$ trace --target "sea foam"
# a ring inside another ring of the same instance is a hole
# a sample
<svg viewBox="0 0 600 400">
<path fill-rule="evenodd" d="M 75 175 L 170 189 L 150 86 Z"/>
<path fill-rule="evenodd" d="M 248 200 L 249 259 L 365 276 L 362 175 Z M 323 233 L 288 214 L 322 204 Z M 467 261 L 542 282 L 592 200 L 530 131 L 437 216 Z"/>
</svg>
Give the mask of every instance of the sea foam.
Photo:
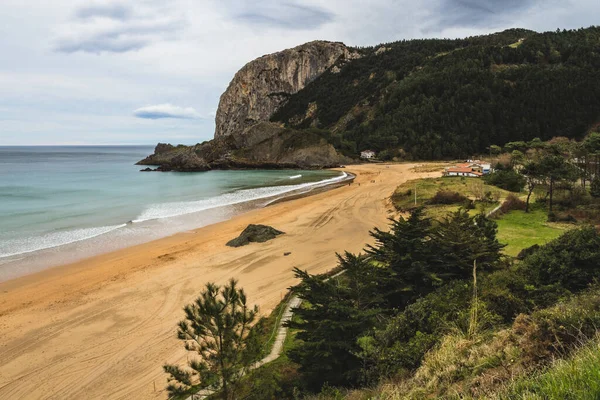
<svg viewBox="0 0 600 400">
<path fill-rule="evenodd" d="M 162 203 L 151 205 L 137 218 L 131 221 L 135 223 L 156 219 L 170 218 L 207 210 L 219 207 L 228 206 L 273 197 L 296 191 L 309 190 L 342 181 L 348 176 L 344 171 L 340 176 L 316 182 L 305 183 L 296 185 L 291 185 L 275 186 L 240 190 L 233 192 L 224 194 L 211 198 L 195 201 Z"/>
<path fill-rule="evenodd" d="M 86 228 L 50 232 L 39 236 L 33 236 L 29 237 L 4 240 L 0 242 L 0 258 L 12 257 L 19 255 L 52 248 L 77 242 L 93 238 L 126 226 L 126 224 Z"/>
</svg>

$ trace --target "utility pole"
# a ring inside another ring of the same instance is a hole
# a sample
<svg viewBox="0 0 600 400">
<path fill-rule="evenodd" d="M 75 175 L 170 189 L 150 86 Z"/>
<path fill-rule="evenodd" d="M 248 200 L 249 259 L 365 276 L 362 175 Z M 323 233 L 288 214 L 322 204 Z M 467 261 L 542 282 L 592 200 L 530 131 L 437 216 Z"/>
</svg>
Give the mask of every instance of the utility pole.
<svg viewBox="0 0 600 400">
<path fill-rule="evenodd" d="M 414 190 L 415 194 L 414 201 L 415 207 L 417 204 L 417 185 L 415 182 L 415 192 Z"/>
</svg>

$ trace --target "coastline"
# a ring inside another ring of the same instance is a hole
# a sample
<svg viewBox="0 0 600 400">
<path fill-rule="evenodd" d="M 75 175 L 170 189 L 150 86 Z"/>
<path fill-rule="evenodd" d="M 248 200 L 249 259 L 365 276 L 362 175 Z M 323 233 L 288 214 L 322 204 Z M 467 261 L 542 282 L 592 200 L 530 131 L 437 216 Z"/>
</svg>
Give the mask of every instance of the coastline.
<svg viewBox="0 0 600 400">
<path fill-rule="evenodd" d="M 200 228 L 0 283 L 0 358 L 7 361 L 0 366 L 0 398 L 167 398 L 164 389 L 167 380 L 161 368 L 164 362 L 176 363 L 185 358 L 185 351 L 175 336 L 175 325 L 182 316 L 181 308 L 193 299 L 207 281 L 221 283 L 234 276 L 248 293 L 250 302 L 259 305 L 262 313 L 267 313 L 277 304 L 287 288 L 295 283 L 292 270 L 296 266 L 314 273 L 323 273 L 336 265 L 335 251 L 359 252 L 370 239 L 368 232 L 374 227 L 385 228 L 392 210 L 388 198 L 396 187 L 406 180 L 440 174 L 412 172 L 413 164 L 369 164 L 347 167 L 356 176 L 354 184 L 281 202 L 247 212 L 222 222 Z M 226 241 L 237 236 L 250 223 L 264 223 L 287 233 L 272 241 L 233 249 L 225 246 Z"/>
<path fill-rule="evenodd" d="M 86 260 L 93 257 L 161 239 L 183 232 L 193 231 L 209 225 L 225 221 L 252 210 L 262 208 L 275 203 L 318 193 L 346 184 L 354 179 L 352 175 L 338 169 L 337 171 L 346 174 L 314 182 L 302 183 L 296 188 L 289 186 L 284 192 L 264 195 L 246 200 L 240 200 L 213 206 L 209 208 L 173 216 L 151 218 L 139 220 L 121 221 L 120 225 L 112 226 L 107 230 L 85 238 L 77 239 L 64 243 L 0 257 L 0 283 L 59 266 Z M 277 190 L 277 186 L 269 187 L 264 188 Z"/>
</svg>

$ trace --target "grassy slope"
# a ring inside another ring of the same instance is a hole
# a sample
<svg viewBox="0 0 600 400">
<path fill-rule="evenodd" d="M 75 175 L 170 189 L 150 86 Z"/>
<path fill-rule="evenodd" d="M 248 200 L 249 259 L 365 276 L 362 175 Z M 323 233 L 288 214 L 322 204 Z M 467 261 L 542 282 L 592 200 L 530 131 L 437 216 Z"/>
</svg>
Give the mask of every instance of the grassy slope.
<svg viewBox="0 0 600 400">
<path fill-rule="evenodd" d="M 417 206 L 425 205 L 439 190 L 457 192 L 473 199 L 487 192 L 491 192 L 496 198 L 505 198 L 509 192 L 499 188 L 486 184 L 481 179 L 475 178 L 453 177 L 447 177 L 443 178 L 432 178 L 415 180 L 409 181 L 399 186 L 392 197 L 393 202 L 398 209 L 405 210 L 415 207 L 415 189 L 417 193 Z M 447 208 L 451 209 L 456 207 L 440 206 L 430 207 L 432 213 L 435 208 Z"/>
<path fill-rule="evenodd" d="M 515 256 L 523 249 L 536 244 L 542 245 L 559 236 L 572 225 L 548 223 L 546 213 L 543 209 L 534 207 L 533 211 L 528 214 L 522 211 L 513 211 L 500 217 L 497 221 L 498 225 L 498 238 L 500 242 L 507 245 L 504 251 L 507 255 Z M 417 195 L 417 205 L 424 205 L 440 190 L 457 192 L 473 199 L 482 193 L 490 192 L 501 201 L 511 192 L 489 185 L 477 178 L 447 177 L 413 180 L 399 186 L 392 197 L 395 206 L 401 210 L 407 210 L 414 207 L 414 192 L 416 187 Z M 461 205 L 433 205 L 426 208 L 427 214 L 433 218 L 440 218 L 458 209 Z M 489 212 L 500 203 L 490 203 L 476 202 L 476 208 L 470 213 L 483 212 Z"/>
<path fill-rule="evenodd" d="M 514 383 L 507 392 L 498 396 L 499 399 L 527 399 L 531 400 L 554 399 L 594 400 L 600 398 L 600 340 L 597 339 L 581 349 L 571 358 L 557 361 L 546 371 L 539 375 L 519 380 Z"/>
<path fill-rule="evenodd" d="M 537 244 L 542 245 L 560 236 L 570 226 L 547 222 L 547 214 L 543 209 L 537 208 L 528 213 L 516 210 L 504 215 L 496 221 L 498 225 L 498 238 L 500 242 L 507 245 L 503 252 L 511 256 L 515 256 L 523 249 Z"/>
</svg>

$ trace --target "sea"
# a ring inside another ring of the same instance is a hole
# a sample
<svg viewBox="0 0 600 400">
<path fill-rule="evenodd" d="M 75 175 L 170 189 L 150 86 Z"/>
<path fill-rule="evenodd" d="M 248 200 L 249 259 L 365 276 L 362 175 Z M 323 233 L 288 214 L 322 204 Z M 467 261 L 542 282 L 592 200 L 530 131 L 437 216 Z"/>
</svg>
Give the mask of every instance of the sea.
<svg viewBox="0 0 600 400">
<path fill-rule="evenodd" d="M 153 146 L 0 146 L 0 282 L 48 268 L 201 227 L 228 219 L 240 213 L 267 205 L 286 196 L 307 192 L 345 179 L 346 173 L 327 170 L 267 170 L 215 171 L 192 173 L 164 172 L 140 172 L 141 167 L 134 163 L 153 152 Z"/>
</svg>

